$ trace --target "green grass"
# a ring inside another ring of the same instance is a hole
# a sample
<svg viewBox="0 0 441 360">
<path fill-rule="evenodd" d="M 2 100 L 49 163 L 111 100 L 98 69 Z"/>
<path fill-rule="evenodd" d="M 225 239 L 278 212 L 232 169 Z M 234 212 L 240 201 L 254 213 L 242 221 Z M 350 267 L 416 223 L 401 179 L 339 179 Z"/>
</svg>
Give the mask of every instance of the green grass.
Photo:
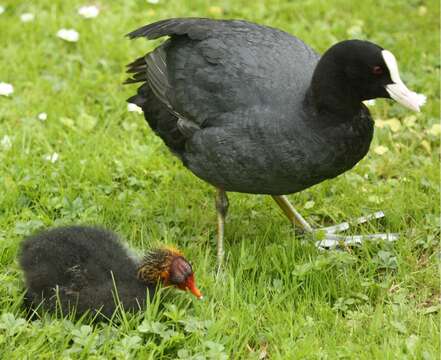
<svg viewBox="0 0 441 360">
<path fill-rule="evenodd" d="M 353 359 L 438 359 L 440 354 L 439 333 L 439 270 L 439 134 L 437 130 L 439 115 L 439 4 L 436 0 L 342 1 L 245 1 L 162 0 L 155 6 L 143 0 L 101 1 L 101 13 L 96 19 L 86 20 L 76 14 L 83 1 L 41 0 L 37 1 L 1 0 L 7 11 L 0 15 L 0 81 L 14 84 L 14 95 L 0 98 L 0 255 L 0 353 L 4 359 L 70 359 L 176 358 L 189 359 Z M 127 112 L 125 101 L 136 88 L 123 86 L 124 65 L 156 44 L 143 41 L 129 42 L 123 35 L 139 26 L 165 17 L 198 16 L 241 18 L 285 29 L 321 52 L 338 40 L 354 37 L 370 39 L 395 53 L 405 82 L 412 89 L 429 96 L 421 114 L 414 114 L 389 101 L 378 100 L 372 111 L 376 119 L 400 121 L 379 122 L 370 154 L 348 173 L 290 197 L 307 218 L 318 225 L 339 222 L 381 209 L 387 213 L 386 220 L 359 228 L 358 232 L 398 232 L 403 236 L 395 243 L 370 243 L 351 253 L 318 252 L 312 244 L 302 244 L 269 197 L 230 193 L 231 206 L 226 231 L 227 259 L 223 274 L 215 275 L 215 215 L 212 188 L 185 170 L 147 126 L 140 114 Z M 16 258 L 21 239 L 38 228 L 72 223 L 101 224 L 118 232 L 134 247 L 142 250 L 157 242 L 173 243 L 182 248 L 193 264 L 206 300 L 199 302 L 187 294 L 172 292 L 163 298 L 164 308 L 158 307 L 159 298 L 141 315 L 122 314 L 113 324 L 92 324 L 47 316 L 36 322 L 25 322 L 21 304 L 23 282 Z M 78 43 L 67 43 L 54 36 L 61 27 L 76 29 L 81 35 Z M 20 23 L 19 14 L 30 11 L 36 15 L 34 22 Z M 381 156 L 374 151 L 380 144 L 389 150 Z M 44 156 L 57 152 L 59 160 L 53 163 Z M 47 121 L 38 121 L 37 114 L 47 112 Z"/>
</svg>

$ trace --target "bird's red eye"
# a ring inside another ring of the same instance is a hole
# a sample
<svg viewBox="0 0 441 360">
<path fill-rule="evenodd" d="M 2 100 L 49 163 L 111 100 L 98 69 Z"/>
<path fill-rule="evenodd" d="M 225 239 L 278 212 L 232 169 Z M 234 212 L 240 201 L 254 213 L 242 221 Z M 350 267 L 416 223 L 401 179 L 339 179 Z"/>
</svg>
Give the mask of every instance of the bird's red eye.
<svg viewBox="0 0 441 360">
<path fill-rule="evenodd" d="M 381 75 L 383 73 L 383 69 L 382 67 L 377 65 L 378 66 L 374 66 L 372 69 L 372 73 L 375 75 Z"/>
</svg>

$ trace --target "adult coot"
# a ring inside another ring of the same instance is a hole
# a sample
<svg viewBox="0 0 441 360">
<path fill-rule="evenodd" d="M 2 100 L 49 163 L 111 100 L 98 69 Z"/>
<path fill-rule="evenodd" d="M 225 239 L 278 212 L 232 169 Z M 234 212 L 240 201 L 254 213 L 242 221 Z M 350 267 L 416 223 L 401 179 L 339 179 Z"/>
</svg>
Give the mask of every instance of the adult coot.
<svg viewBox="0 0 441 360">
<path fill-rule="evenodd" d="M 222 261 L 224 222 L 228 207 L 227 191 L 271 195 L 289 218 L 308 232 L 315 231 L 295 210 L 284 195 L 294 193 L 336 176 L 350 169 L 367 154 L 373 135 L 373 121 L 363 100 L 378 98 L 391 98 L 417 112 L 425 97 L 409 90 L 400 79 L 396 60 L 392 53 L 371 42 L 358 40 L 347 40 L 335 44 L 321 56 L 299 39 L 280 30 L 244 21 L 195 18 L 178 18 L 160 21 L 140 28 L 127 35 L 131 38 L 145 37 L 149 39 L 170 36 L 162 45 L 128 65 L 128 72 L 133 74 L 127 83 L 142 82 L 135 96 L 127 100 L 141 107 L 151 128 L 194 174 L 217 188 L 216 207 L 218 215 L 218 261 Z M 359 239 L 329 234 L 348 226 L 344 224 L 326 229 L 328 243 L 343 239 L 350 242 Z"/>
<path fill-rule="evenodd" d="M 100 314 L 108 318 L 116 311 L 118 300 L 125 310 L 132 311 L 142 309 L 146 302 L 146 296 L 153 297 L 158 282 L 192 292 L 198 298 L 203 297 L 195 284 L 192 267 L 177 249 L 169 248 L 159 248 L 148 251 L 143 259 L 135 259 L 122 244 L 115 233 L 103 229 L 81 226 L 71 226 L 51 229 L 26 238 L 21 245 L 20 264 L 24 272 L 27 291 L 25 295 L 25 305 L 32 310 L 43 309 L 50 312 L 55 312 L 58 306 L 65 315 L 71 310 L 75 311 L 76 316 L 81 316 L 87 312 Z"/>
</svg>

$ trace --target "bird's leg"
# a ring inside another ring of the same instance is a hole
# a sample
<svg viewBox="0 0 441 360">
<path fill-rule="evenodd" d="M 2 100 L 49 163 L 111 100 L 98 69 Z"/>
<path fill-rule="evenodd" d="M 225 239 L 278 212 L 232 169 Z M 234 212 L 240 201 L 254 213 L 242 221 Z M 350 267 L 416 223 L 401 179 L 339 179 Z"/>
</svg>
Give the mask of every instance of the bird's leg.
<svg viewBox="0 0 441 360">
<path fill-rule="evenodd" d="M 218 269 L 220 269 L 222 265 L 224 254 L 224 235 L 225 219 L 227 215 L 229 204 L 227 195 L 225 191 L 219 188 L 217 190 L 215 205 L 216 203 L 217 219 L 217 257 Z"/>
<path fill-rule="evenodd" d="M 288 198 L 284 195 L 277 196 L 273 195 L 272 197 L 276 202 L 288 218 L 292 224 L 300 227 L 306 232 L 312 233 L 313 229 L 305 219 L 301 215 L 292 205 L 289 201 Z"/>
<path fill-rule="evenodd" d="M 379 239 L 393 241 L 398 238 L 398 234 L 392 233 L 386 233 L 362 235 L 343 236 L 336 233 L 349 229 L 350 225 L 347 221 L 336 225 L 316 229 L 311 226 L 290 203 L 286 196 L 282 195 L 280 196 L 272 196 L 273 198 L 291 222 L 293 224 L 301 227 L 304 231 L 314 235 L 322 233 L 324 239 L 317 241 L 315 245 L 319 248 L 333 248 L 337 247 L 346 248 L 350 245 L 360 244 L 363 240 L 370 239 Z M 365 215 L 350 222 L 353 225 L 362 224 L 374 219 L 378 219 L 385 216 L 381 210 L 377 212 L 366 216 Z M 315 235 L 314 239 L 318 239 Z"/>
</svg>

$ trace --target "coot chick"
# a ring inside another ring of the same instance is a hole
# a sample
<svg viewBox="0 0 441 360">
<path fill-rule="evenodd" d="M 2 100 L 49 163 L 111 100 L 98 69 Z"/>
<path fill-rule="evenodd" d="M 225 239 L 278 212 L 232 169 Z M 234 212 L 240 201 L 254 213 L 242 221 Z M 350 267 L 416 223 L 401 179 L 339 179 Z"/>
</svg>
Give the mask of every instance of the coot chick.
<svg viewBox="0 0 441 360">
<path fill-rule="evenodd" d="M 66 226 L 43 231 L 27 238 L 22 242 L 19 261 L 24 273 L 27 290 L 24 301 L 27 307 L 34 310 L 41 309 L 54 313 L 59 307 L 64 315 L 73 310 L 78 318 L 87 312 L 93 314 L 98 313 L 109 319 L 117 308 L 116 297 L 126 311 L 138 311 L 146 305 L 147 296 L 151 299 L 154 295 L 158 281 L 166 286 L 173 286 L 182 290 L 188 290 L 199 298 L 203 297 L 196 286 L 192 267 L 179 251 L 170 247 L 152 249 L 141 259 L 136 259 L 120 241 L 115 233 L 99 228 L 84 226 Z"/>
<path fill-rule="evenodd" d="M 369 111 L 361 101 L 378 98 L 390 98 L 417 112 L 426 98 L 409 90 L 400 79 L 397 63 L 392 53 L 369 41 L 346 40 L 333 45 L 321 56 L 301 40 L 281 30 L 237 20 L 215 20 L 199 18 L 177 18 L 159 21 L 140 28 L 127 35 L 132 39 L 142 37 L 153 40 L 166 35 L 170 38 L 150 52 L 128 65 L 128 73 L 134 74 L 126 83 L 142 82 L 135 96 L 127 100 L 141 107 L 151 128 L 194 174 L 217 188 L 216 207 L 218 215 L 218 262 L 222 261 L 224 223 L 228 208 L 227 191 L 271 195 L 291 221 L 312 234 L 316 232 L 288 201 L 285 195 L 298 192 L 349 170 L 367 154 L 373 135 L 374 124 Z M 332 234 L 348 227 L 347 222 L 336 226 L 324 229 L 328 243 L 359 241 L 360 237 L 348 237 Z M 373 217 L 382 217 L 383 213 L 375 213 Z M 358 219 L 362 221 L 369 220 L 372 216 Z M 376 234 L 384 238 L 388 234 Z"/>
</svg>

